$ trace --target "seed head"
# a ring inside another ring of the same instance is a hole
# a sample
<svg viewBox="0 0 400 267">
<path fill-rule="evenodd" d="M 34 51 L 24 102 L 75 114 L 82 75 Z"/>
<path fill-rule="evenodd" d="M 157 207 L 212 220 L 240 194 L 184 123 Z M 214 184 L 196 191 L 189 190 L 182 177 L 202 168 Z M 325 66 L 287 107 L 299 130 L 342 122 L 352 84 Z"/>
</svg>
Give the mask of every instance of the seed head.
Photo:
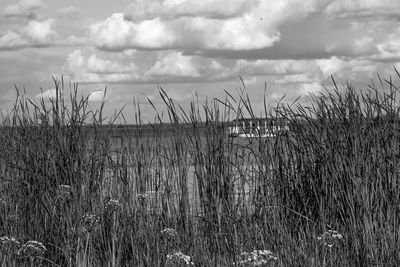
<svg viewBox="0 0 400 267">
<path fill-rule="evenodd" d="M 32 240 L 31 241 L 27 241 L 19 250 L 17 254 L 20 256 L 24 256 L 31 257 L 40 256 L 44 254 L 47 250 L 45 246 L 40 242 Z"/>
</svg>

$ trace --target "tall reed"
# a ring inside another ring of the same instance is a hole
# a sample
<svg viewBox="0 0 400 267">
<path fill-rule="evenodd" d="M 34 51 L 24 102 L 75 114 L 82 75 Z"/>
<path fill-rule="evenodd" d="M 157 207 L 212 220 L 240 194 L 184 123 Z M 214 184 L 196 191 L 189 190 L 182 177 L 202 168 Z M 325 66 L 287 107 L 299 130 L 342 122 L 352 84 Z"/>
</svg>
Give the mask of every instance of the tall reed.
<svg viewBox="0 0 400 267">
<path fill-rule="evenodd" d="M 0 152 L 0 253 L 2 265 L 49 264 L 64 266 L 162 266 L 193 264 L 199 266 L 221 266 L 265 264 L 269 266 L 384 265 L 398 264 L 399 194 L 398 186 L 399 160 L 399 123 L 397 87 L 392 79 L 384 80 L 378 77 L 380 88 L 373 84 L 365 90 L 356 90 L 349 84 L 341 88 L 332 80 L 335 90 L 326 90 L 313 98 L 311 105 L 281 102 L 271 111 L 266 107 L 261 117 L 287 120 L 290 130 L 269 139 L 261 138 L 241 139 L 228 137 L 227 130 L 230 120 L 256 116 L 244 85 L 236 98 L 228 93 L 224 99 L 215 99 L 205 103 L 193 102 L 187 111 L 177 104 L 160 88 L 160 98 L 164 101 L 165 113 L 161 112 L 150 102 L 157 114 L 154 122 L 144 123 L 141 117 L 141 107 L 135 103 L 135 113 L 119 116 L 134 116 L 134 125 L 105 123 L 102 104 L 98 110 L 89 110 L 88 97 L 78 97 L 78 85 L 55 80 L 56 95 L 49 103 L 44 100 L 39 102 L 28 99 L 16 88 L 17 96 L 14 108 L 1 127 Z"/>
</svg>

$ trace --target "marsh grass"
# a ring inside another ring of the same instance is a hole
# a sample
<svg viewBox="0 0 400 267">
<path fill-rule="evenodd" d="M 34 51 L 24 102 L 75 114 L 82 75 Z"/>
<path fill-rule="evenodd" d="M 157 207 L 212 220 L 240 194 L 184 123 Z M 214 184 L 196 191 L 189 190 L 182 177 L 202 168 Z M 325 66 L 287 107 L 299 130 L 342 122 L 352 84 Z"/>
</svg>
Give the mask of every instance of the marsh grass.
<svg viewBox="0 0 400 267">
<path fill-rule="evenodd" d="M 279 103 L 271 113 L 265 108 L 263 116 L 289 120 L 290 131 L 271 139 L 253 138 L 243 142 L 227 137 L 226 128 L 229 120 L 255 115 L 244 87 L 236 99 L 227 92 L 226 99 L 191 103 L 189 110 L 182 109 L 160 88 L 168 122 L 149 100 L 158 115 L 152 124 L 144 124 L 141 118 L 141 107 L 135 103 L 135 126 L 106 123 L 102 114 L 103 105 L 96 111 L 89 109 L 88 98 L 78 97 L 78 85 L 55 80 L 56 96 L 49 104 L 43 100 L 38 103 L 27 99 L 18 89 L 14 108 L 1 127 L 0 148 L 0 252 L 1 266 L 14 266 L 39 264 L 58 266 L 161 266 L 174 264 L 202 266 L 252 266 L 260 256 L 260 265 L 284 266 L 393 265 L 399 264 L 399 184 L 400 150 L 398 90 L 392 79 L 384 80 L 378 77 L 378 85 L 373 84 L 365 90 L 355 90 L 350 84 L 340 89 L 332 79 L 335 88 L 313 97 L 311 106 Z M 46 247 L 27 258 L 17 253 L 19 248 L 28 242 Z"/>
</svg>

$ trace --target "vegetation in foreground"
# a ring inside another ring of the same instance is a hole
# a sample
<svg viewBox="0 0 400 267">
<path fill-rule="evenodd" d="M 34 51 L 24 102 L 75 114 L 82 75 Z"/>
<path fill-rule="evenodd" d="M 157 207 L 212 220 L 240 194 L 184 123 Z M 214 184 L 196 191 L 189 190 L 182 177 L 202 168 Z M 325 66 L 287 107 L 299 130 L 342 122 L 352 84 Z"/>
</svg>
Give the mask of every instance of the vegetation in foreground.
<svg viewBox="0 0 400 267">
<path fill-rule="evenodd" d="M 186 266 L 302 266 L 395 265 L 399 264 L 400 154 L 400 127 L 397 88 L 391 79 L 358 92 L 349 85 L 343 90 L 326 91 L 313 99 L 312 107 L 297 105 L 277 105 L 273 113 L 265 112 L 264 116 L 284 118 L 290 121 L 291 131 L 269 140 L 255 138 L 240 146 L 227 136 L 224 127 L 229 120 L 253 113 L 250 102 L 244 94 L 236 100 L 228 94 L 226 99 L 204 104 L 192 103 L 190 111 L 183 111 L 160 89 L 172 126 L 167 141 L 159 123 L 154 123 L 152 134 L 143 134 L 140 130 L 130 133 L 129 145 L 118 151 L 113 150 L 109 136 L 102 134 L 102 107 L 95 112 L 88 110 L 88 98 L 78 98 L 75 84 L 68 103 L 59 96 L 64 84 L 56 81 L 57 97 L 48 105 L 43 101 L 38 104 L 18 95 L 13 111 L 3 123 L 0 142 L 0 266 Z M 192 205 L 190 198 L 197 195 L 198 205 Z M 193 177 L 195 188 L 188 186 L 189 177 Z M 140 125 L 140 107 L 135 117 Z"/>
</svg>

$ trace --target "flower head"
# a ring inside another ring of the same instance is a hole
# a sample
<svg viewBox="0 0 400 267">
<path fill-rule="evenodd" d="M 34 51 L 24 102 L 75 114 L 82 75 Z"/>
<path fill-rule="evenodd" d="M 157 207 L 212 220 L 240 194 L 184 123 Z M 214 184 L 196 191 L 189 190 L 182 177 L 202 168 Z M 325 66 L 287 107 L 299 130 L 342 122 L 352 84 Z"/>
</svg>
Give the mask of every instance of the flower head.
<svg viewBox="0 0 400 267">
<path fill-rule="evenodd" d="M 110 213 L 116 212 L 120 210 L 122 206 L 120 202 L 117 200 L 113 199 L 109 199 L 106 203 L 105 206 L 105 210 Z"/>
<path fill-rule="evenodd" d="M 343 239 L 343 235 L 338 232 L 334 230 L 328 230 L 321 235 L 317 237 L 318 242 L 319 241 L 322 241 L 324 245 L 326 245 L 331 248 L 333 246 L 340 240 Z"/>
<path fill-rule="evenodd" d="M 175 252 L 175 253 L 167 255 L 167 264 L 171 264 L 174 266 L 178 264 L 183 263 L 187 265 L 194 265 L 194 262 L 192 262 L 191 257 L 182 253 L 183 252 Z"/>
<path fill-rule="evenodd" d="M 251 252 L 244 252 L 239 255 L 237 264 L 240 265 L 260 266 L 261 265 L 270 264 L 279 259 L 269 250 L 255 250 Z"/>
<path fill-rule="evenodd" d="M 26 256 L 31 257 L 40 256 L 44 254 L 47 250 L 45 246 L 40 242 L 32 240 L 31 241 L 27 241 L 19 250 L 17 254 L 21 256 Z"/>
<path fill-rule="evenodd" d="M 160 235 L 173 237 L 177 236 L 177 231 L 174 229 L 170 228 L 167 228 L 163 229 L 160 233 L 162 234 Z"/>
<path fill-rule="evenodd" d="M 4 237 L 0 237 L 0 251 L 5 254 L 13 254 L 17 252 L 19 250 L 20 246 L 20 242 L 18 241 L 13 237 L 3 236 Z"/>
</svg>

